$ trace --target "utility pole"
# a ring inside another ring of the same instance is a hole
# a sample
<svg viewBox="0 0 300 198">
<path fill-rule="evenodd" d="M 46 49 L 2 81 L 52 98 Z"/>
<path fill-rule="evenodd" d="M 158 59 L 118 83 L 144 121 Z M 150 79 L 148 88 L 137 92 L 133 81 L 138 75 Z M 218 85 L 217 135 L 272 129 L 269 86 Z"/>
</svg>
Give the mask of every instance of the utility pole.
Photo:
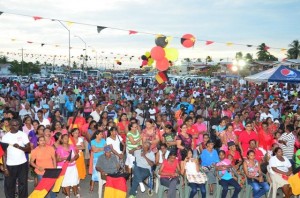
<svg viewBox="0 0 300 198">
<path fill-rule="evenodd" d="M 21 75 L 23 75 L 23 55 L 24 49 L 22 48 L 18 50 L 21 50 L 21 55 L 22 59 L 21 64 Z"/>
<path fill-rule="evenodd" d="M 70 38 L 70 29 L 65 26 L 61 21 L 57 20 L 55 21 L 58 21 L 68 32 L 68 40 L 69 44 L 68 48 L 69 56 L 68 65 L 69 63 L 69 68 L 71 68 L 71 53 Z"/>
</svg>

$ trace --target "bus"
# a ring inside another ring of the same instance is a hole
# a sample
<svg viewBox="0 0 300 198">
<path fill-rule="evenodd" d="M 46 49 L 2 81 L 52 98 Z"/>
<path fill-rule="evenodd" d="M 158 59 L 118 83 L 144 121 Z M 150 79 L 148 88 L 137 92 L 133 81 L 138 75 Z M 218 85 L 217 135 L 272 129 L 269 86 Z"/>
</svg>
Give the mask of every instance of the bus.
<svg viewBox="0 0 300 198">
<path fill-rule="evenodd" d="M 102 75 L 103 78 L 106 79 L 112 79 L 112 75 L 111 72 L 103 72 Z"/>
<path fill-rule="evenodd" d="M 88 70 L 87 73 L 87 78 L 90 80 L 94 79 L 95 80 L 99 80 L 101 77 L 101 72 L 98 70 Z"/>
<path fill-rule="evenodd" d="M 71 70 L 70 73 L 70 77 L 75 80 L 77 80 L 82 79 L 80 80 L 86 79 L 86 74 L 83 70 L 77 69 L 73 70 Z"/>
</svg>

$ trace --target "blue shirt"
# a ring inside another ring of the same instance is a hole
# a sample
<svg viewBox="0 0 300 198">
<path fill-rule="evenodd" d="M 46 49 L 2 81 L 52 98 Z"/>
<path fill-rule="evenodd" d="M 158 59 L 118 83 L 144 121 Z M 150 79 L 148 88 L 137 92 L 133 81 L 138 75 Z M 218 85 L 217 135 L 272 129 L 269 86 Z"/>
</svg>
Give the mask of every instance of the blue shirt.
<svg viewBox="0 0 300 198">
<path fill-rule="evenodd" d="M 215 164 L 219 162 L 219 157 L 217 152 L 214 148 L 211 153 L 206 149 L 204 149 L 202 153 L 201 152 L 200 157 L 202 162 L 201 165 L 204 166 L 212 166 L 210 165 Z"/>
<path fill-rule="evenodd" d="M 194 110 L 194 106 L 191 104 L 187 102 L 183 102 L 179 103 L 176 109 L 177 110 L 178 110 L 182 107 L 180 106 L 184 106 L 186 108 L 185 112 L 188 114 L 192 111 Z"/>
<path fill-rule="evenodd" d="M 106 143 L 107 142 L 103 139 L 100 140 L 100 142 L 97 142 L 95 138 L 94 140 L 91 141 L 91 146 L 95 146 L 97 148 L 104 148 L 104 147 Z M 102 151 L 94 153 L 94 156 L 92 156 L 96 159 L 103 154 L 104 154 L 104 151 Z"/>
<path fill-rule="evenodd" d="M 66 100 L 65 106 L 68 112 L 74 112 L 74 102 L 70 102 L 69 99 L 67 102 Z"/>
</svg>

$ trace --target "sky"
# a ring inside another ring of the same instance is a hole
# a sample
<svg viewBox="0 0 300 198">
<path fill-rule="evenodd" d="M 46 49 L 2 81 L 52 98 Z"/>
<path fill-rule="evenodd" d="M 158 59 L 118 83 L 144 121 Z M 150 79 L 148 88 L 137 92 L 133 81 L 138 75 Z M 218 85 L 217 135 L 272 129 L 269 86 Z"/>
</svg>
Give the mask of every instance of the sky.
<svg viewBox="0 0 300 198">
<path fill-rule="evenodd" d="M 256 45 L 264 43 L 272 48 L 268 51 L 280 59 L 285 58 L 286 52 L 281 52 L 281 48 L 287 49 L 292 41 L 300 38 L 300 28 L 299 24 L 300 12 L 300 0 L 294 0 L 208 0 L 87 0 L 83 1 L 73 0 L 32 0 L 28 1 L 20 0 L 8 0 L 0 2 L 0 9 L 3 13 L 0 17 L 0 56 L 8 52 L 17 54 L 9 56 L 20 60 L 20 49 L 24 48 L 24 54 L 42 54 L 37 58 L 41 63 L 45 61 L 56 64 L 67 63 L 68 58 L 68 31 L 58 22 L 45 19 L 35 21 L 32 17 L 23 17 L 18 15 L 39 16 L 46 18 L 84 23 L 95 25 L 90 26 L 75 24 L 70 25 L 64 23 L 71 31 L 71 61 L 82 62 L 77 57 L 85 52 L 85 45 L 77 36 L 81 37 L 88 45 L 86 53 L 92 59 L 88 61 L 88 65 L 95 65 L 97 52 L 97 64 L 114 64 L 114 58 L 120 60 L 123 68 L 134 66 L 138 66 L 142 63 L 138 58 L 146 52 L 151 50 L 155 45 L 155 35 L 141 34 L 128 35 L 128 31 L 123 31 L 107 28 L 98 33 L 96 26 L 103 26 L 156 34 L 162 34 L 174 37 L 168 46 L 179 50 L 179 60 L 186 58 L 194 59 L 199 58 L 203 60 L 208 56 L 212 57 L 215 62 L 221 59 L 230 61 L 235 57 L 235 53 L 240 51 L 244 54 L 248 53 L 256 55 L 256 47 L 249 48 L 245 44 Z M 180 37 L 188 33 L 194 35 L 197 40 L 193 48 L 184 48 L 180 42 Z M 244 45 L 237 45 L 227 46 L 225 42 L 239 43 Z M 210 45 L 205 45 L 205 40 L 216 41 Z M 26 55 L 23 60 L 32 61 L 30 55 Z M 57 55 L 56 60 L 49 55 Z M 42 47 L 39 43 L 47 43 Z M 128 56 L 134 56 L 131 61 Z M 34 43 L 26 43 L 30 40 Z"/>
</svg>

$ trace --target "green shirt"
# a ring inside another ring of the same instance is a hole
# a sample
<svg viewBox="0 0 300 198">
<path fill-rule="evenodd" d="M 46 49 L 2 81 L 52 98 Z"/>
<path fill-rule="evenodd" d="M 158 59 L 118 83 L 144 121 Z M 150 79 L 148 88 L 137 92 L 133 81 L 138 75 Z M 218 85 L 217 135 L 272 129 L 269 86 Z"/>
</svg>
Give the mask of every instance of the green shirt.
<svg viewBox="0 0 300 198">
<path fill-rule="evenodd" d="M 137 144 L 132 144 L 129 139 L 130 135 L 132 137 L 134 141 L 138 140 L 140 137 L 140 133 L 137 131 L 135 135 L 134 133 L 130 131 L 127 133 L 126 140 L 126 144 L 129 151 L 133 149 L 138 147 L 140 145 L 139 143 Z"/>
<path fill-rule="evenodd" d="M 300 149 L 298 149 L 295 155 L 296 160 L 295 158 L 296 166 L 296 168 L 300 167 L 300 158 L 299 160 L 300 153 Z"/>
</svg>

